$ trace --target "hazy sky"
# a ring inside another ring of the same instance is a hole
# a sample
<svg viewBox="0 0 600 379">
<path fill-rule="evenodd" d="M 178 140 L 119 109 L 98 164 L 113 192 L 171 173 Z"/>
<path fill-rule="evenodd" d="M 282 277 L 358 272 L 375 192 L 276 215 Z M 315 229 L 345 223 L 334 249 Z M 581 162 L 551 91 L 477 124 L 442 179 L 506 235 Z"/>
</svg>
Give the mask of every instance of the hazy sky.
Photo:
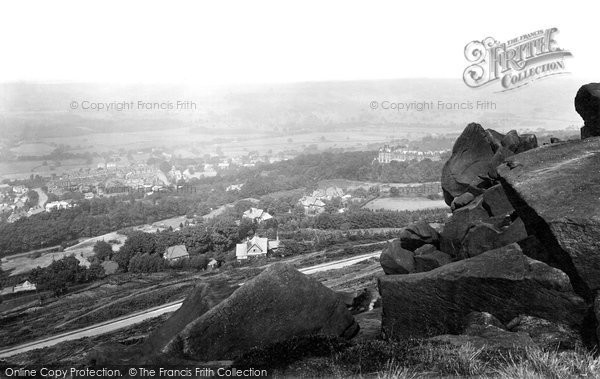
<svg viewBox="0 0 600 379">
<path fill-rule="evenodd" d="M 566 2 L 509 0 L 492 2 L 474 1 L 297 1 L 145 1 L 3 1 L 0 6 L 0 81 L 27 80 L 105 82 L 153 82 L 217 84 L 424 77 L 443 77 L 460 79 L 467 64 L 462 52 L 468 42 L 490 36 L 503 41 L 543 28 L 559 27 L 557 41 L 560 47 L 570 50 L 574 56 L 566 61 L 567 69 L 576 77 L 600 80 L 600 50 L 595 29 L 600 8 L 599 1 Z"/>
</svg>

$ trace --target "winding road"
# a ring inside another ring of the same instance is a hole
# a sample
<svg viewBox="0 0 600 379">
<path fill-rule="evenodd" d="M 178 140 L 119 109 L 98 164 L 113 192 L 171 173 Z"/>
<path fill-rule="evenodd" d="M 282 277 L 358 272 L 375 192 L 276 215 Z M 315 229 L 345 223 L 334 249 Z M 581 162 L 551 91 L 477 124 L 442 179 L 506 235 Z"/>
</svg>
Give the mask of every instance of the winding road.
<svg viewBox="0 0 600 379">
<path fill-rule="evenodd" d="M 83 328 L 63 333 L 42 339 L 11 347 L 0 351 L 0 359 L 32 350 L 52 346 L 62 342 L 100 335 L 131 326 L 151 318 L 157 317 L 163 314 L 175 311 L 181 307 L 183 301 L 176 301 L 148 309 Z M 319 272 L 337 269 L 352 265 L 370 258 L 377 257 L 381 254 L 381 250 L 370 253 L 325 263 L 303 268 L 298 271 L 308 275 Z"/>
</svg>

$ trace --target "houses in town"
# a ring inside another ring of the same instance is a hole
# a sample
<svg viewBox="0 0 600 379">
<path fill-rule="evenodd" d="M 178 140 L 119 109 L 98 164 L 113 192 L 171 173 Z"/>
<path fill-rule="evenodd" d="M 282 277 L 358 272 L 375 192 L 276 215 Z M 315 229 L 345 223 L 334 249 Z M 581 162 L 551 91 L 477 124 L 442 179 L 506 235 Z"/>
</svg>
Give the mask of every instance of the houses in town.
<svg viewBox="0 0 600 379">
<path fill-rule="evenodd" d="M 377 160 L 380 163 L 389 163 L 393 161 L 409 161 L 414 160 L 421 161 L 425 159 L 429 159 L 433 161 L 437 161 L 441 160 L 441 156 L 444 151 L 428 151 L 410 150 L 405 146 L 393 146 L 385 145 L 379 149 Z"/>
<path fill-rule="evenodd" d="M 299 200 L 299 204 L 303 207 L 307 215 L 317 215 L 321 213 L 325 210 L 325 201 L 329 201 L 335 198 L 340 198 L 343 202 L 347 201 L 350 197 L 350 195 L 345 195 L 343 190 L 338 187 L 327 187 L 329 188 L 319 189 L 315 190 L 311 195 L 304 196 Z"/>
<path fill-rule="evenodd" d="M 70 200 L 64 200 L 62 201 L 57 201 L 46 203 L 45 208 L 45 212 L 49 212 L 62 209 L 67 209 L 72 207 L 73 206 Z"/>
<path fill-rule="evenodd" d="M 229 185 L 226 189 L 227 192 L 236 191 L 240 191 L 242 188 L 244 184 L 245 183 L 240 183 L 242 184 L 233 184 Z"/>
<path fill-rule="evenodd" d="M 174 262 L 177 261 L 181 259 L 189 258 L 189 254 L 185 245 L 176 245 L 167 248 L 163 256 L 164 259 L 170 262 Z"/>
<path fill-rule="evenodd" d="M 244 212 L 242 217 L 260 223 L 264 221 L 266 221 L 273 218 L 271 215 L 262 209 L 251 207 L 250 209 Z"/>
<path fill-rule="evenodd" d="M 303 196 L 299 201 L 300 205 L 304 208 L 306 215 L 316 215 L 321 213 L 324 211 L 325 203 L 320 199 L 314 196 Z"/>
<path fill-rule="evenodd" d="M 268 252 L 277 250 L 279 246 L 279 239 L 274 240 L 270 240 L 267 238 L 262 238 L 256 235 L 251 238 L 246 240 L 246 241 L 236 245 L 236 258 L 239 260 L 245 260 L 249 258 L 256 257 L 266 256 Z"/>
</svg>

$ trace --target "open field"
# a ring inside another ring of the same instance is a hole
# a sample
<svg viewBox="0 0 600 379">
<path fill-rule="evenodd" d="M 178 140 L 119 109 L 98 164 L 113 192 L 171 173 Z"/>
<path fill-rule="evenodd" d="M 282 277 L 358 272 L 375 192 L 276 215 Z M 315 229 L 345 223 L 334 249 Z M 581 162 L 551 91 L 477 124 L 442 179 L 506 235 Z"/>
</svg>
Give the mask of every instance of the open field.
<svg viewBox="0 0 600 379">
<path fill-rule="evenodd" d="M 389 197 L 385 198 L 378 198 L 371 201 L 364 205 L 364 208 L 374 210 L 378 210 L 382 209 L 396 211 L 410 211 L 423 209 L 444 208 L 449 208 L 443 200 L 432 200 L 425 198 L 407 198 L 399 197 L 395 198 Z"/>
<path fill-rule="evenodd" d="M 9 150 L 15 154 L 23 156 L 40 156 L 48 154 L 55 150 L 55 147 L 44 143 L 25 143 L 18 146 L 14 147 Z"/>
<path fill-rule="evenodd" d="M 89 257 L 93 256 L 93 248 L 96 242 L 115 240 L 120 242 L 113 245 L 113 250 L 117 250 L 126 241 L 126 236 L 117 232 L 112 232 L 98 236 L 84 239 L 77 244 L 69 247 L 60 252 L 56 251 L 52 252 L 42 252 L 39 254 L 35 251 L 27 253 L 21 253 L 10 256 L 2 257 L 0 268 L 5 271 L 10 271 L 11 275 L 15 275 L 28 272 L 37 267 L 45 267 L 51 264 L 54 260 L 58 260 L 67 256 L 74 255 L 85 264 Z M 146 224 L 134 227 L 132 229 L 150 233 L 155 233 L 157 229 L 162 230 L 171 227 L 174 229 L 178 228 L 182 222 L 184 225 L 187 219 L 185 215 L 157 221 L 151 224 Z"/>
</svg>

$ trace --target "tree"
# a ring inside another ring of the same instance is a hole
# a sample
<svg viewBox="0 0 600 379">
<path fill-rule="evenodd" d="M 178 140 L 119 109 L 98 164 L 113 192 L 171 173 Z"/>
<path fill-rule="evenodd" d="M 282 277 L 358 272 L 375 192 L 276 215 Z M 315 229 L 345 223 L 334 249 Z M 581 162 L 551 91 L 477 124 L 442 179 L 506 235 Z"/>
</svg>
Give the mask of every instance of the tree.
<svg viewBox="0 0 600 379">
<path fill-rule="evenodd" d="M 207 268 L 209 261 L 205 254 L 200 254 L 195 256 L 190 259 L 190 267 L 199 271 L 201 270 L 205 270 Z"/>
<path fill-rule="evenodd" d="M 128 272 L 139 273 L 146 273 L 159 272 L 165 268 L 165 264 L 164 260 L 160 255 L 156 254 L 149 254 L 147 253 L 141 254 L 137 253 L 130 260 L 128 267 Z"/>
<path fill-rule="evenodd" d="M 390 190 L 390 196 L 393 197 L 398 197 L 399 195 L 399 189 L 396 187 L 391 187 Z"/>
<path fill-rule="evenodd" d="M 108 243 L 104 241 L 98 241 L 94 246 L 93 250 L 94 254 L 94 256 L 98 261 L 102 262 L 106 260 L 110 260 L 112 258 L 113 254 L 112 246 Z"/>
<path fill-rule="evenodd" d="M 151 254 L 156 252 L 157 246 L 156 236 L 153 234 L 141 232 L 133 232 L 127 239 L 123 245 L 114 256 L 115 261 L 126 271 L 129 267 L 130 261 L 136 254 Z"/>
</svg>

